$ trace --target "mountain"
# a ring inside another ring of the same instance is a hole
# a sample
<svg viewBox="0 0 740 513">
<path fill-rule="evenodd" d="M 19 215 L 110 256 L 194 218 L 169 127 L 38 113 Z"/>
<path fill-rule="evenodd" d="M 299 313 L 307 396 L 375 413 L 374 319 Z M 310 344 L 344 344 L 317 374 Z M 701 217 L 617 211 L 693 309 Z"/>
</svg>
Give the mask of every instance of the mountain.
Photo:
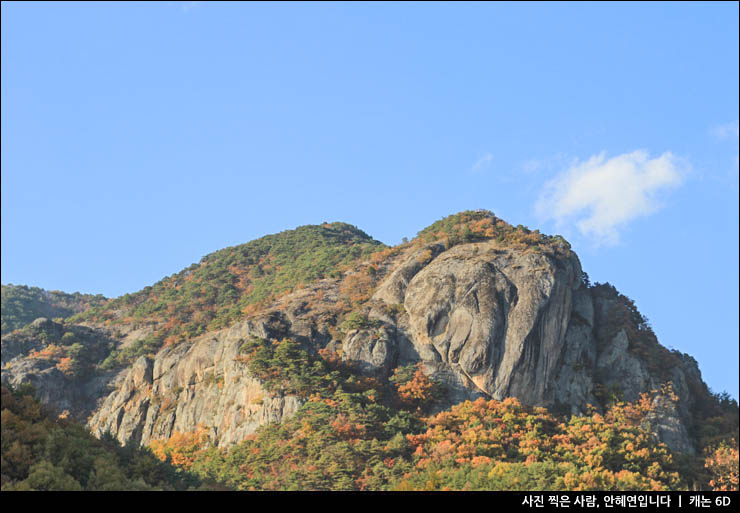
<svg viewBox="0 0 740 513">
<path fill-rule="evenodd" d="M 529 482 L 529 487 L 588 488 L 708 486 L 703 451 L 737 435 L 737 403 L 708 389 L 693 357 L 663 348 L 633 302 L 608 284 L 592 284 L 566 240 L 509 224 L 487 211 L 466 211 L 433 223 L 410 242 L 389 248 L 354 227 L 341 223 L 305 226 L 214 253 L 194 265 L 134 294 L 128 294 L 61 320 L 40 319 L 2 338 L 2 381 L 16 387 L 30 382 L 45 405 L 85 422 L 94 434 L 154 448 L 164 459 L 177 460 L 184 446 L 201 448 L 186 461 L 204 475 L 237 488 L 402 489 L 457 487 L 502 487 L 507 483 Z M 572 426 L 602 433 L 607 446 L 588 458 L 588 470 L 575 455 L 587 450 L 573 439 Z M 497 444 L 487 446 L 476 430 L 487 425 Z M 536 434 L 537 452 L 522 443 Z M 445 438 L 428 430 L 443 425 Z M 469 436 L 478 442 L 457 443 Z"/>
</svg>

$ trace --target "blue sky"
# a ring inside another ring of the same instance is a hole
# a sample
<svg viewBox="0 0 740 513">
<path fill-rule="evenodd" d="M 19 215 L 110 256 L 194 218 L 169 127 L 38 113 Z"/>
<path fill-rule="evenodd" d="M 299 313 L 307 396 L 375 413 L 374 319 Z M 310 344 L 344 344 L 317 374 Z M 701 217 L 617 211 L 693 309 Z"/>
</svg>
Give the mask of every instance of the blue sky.
<svg viewBox="0 0 740 513">
<path fill-rule="evenodd" d="M 711 389 L 738 395 L 738 8 L 737 2 L 588 4 L 380 3 L 2 3 L 2 282 L 115 296 L 141 289 L 219 249 L 296 226 L 337 220 L 354 224 L 385 243 L 396 244 L 440 218 L 465 209 L 488 208 L 509 222 L 568 237 L 593 281 L 608 281 L 634 300 L 665 345 L 694 355 Z"/>
</svg>

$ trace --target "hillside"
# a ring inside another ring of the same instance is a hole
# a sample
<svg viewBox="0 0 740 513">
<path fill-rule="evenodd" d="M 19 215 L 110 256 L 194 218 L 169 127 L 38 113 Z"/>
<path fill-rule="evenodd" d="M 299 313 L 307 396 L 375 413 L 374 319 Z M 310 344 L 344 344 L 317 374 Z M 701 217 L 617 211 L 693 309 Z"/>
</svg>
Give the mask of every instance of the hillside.
<svg viewBox="0 0 740 513">
<path fill-rule="evenodd" d="M 3 382 L 16 387 L 30 382 L 49 409 L 75 417 L 99 437 L 111 435 L 123 443 L 149 446 L 157 456 L 206 478 L 240 489 L 676 489 L 736 486 L 736 467 L 725 465 L 738 440 L 738 403 L 708 389 L 693 357 L 663 347 L 634 303 L 609 284 L 592 284 L 566 240 L 505 222 L 488 211 L 467 211 L 436 221 L 407 243 L 388 248 L 352 226 L 341 223 L 305 226 L 210 254 L 200 262 L 141 291 L 109 301 L 62 321 L 39 320 L 2 338 Z"/>
<path fill-rule="evenodd" d="M 66 318 L 84 311 L 90 308 L 104 304 L 107 300 L 101 295 L 81 294 L 77 292 L 70 294 L 59 291 L 48 291 L 40 288 L 9 284 L 0 286 L 0 308 L 2 312 L 2 326 L 1 331 L 3 335 L 25 326 L 37 318 L 41 317 L 52 318 Z"/>
<path fill-rule="evenodd" d="M 127 353 L 116 353 L 108 363 L 109 367 L 129 363 L 137 356 L 150 353 L 165 344 L 175 344 L 206 332 L 227 326 L 255 311 L 272 298 L 323 278 L 341 276 L 342 270 L 386 246 L 351 225 L 343 223 L 326 223 L 319 226 L 305 226 L 260 238 L 249 243 L 224 249 L 205 256 L 201 261 L 134 294 L 127 294 L 112 301 L 74 316 L 69 321 L 137 329 L 142 326 L 148 326 L 148 336 L 137 340 L 135 348 L 129 348 Z"/>
</svg>

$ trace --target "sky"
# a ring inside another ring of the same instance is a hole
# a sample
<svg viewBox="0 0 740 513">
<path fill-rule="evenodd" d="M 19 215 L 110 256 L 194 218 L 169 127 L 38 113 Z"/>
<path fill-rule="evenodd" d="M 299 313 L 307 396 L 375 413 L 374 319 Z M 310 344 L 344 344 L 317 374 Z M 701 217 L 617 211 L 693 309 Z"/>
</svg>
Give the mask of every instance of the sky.
<svg viewBox="0 0 740 513">
<path fill-rule="evenodd" d="M 738 396 L 738 218 L 738 3 L 230 3 L 189 2 L 127 3 L 2 2 L 1 219 L 1 282 L 115 296 L 136 291 L 186 267 L 213 251 L 302 225 L 336 221 L 350 222 L 385 244 L 396 244 L 444 216 L 484 207 L 511 223 L 567 237 L 593 282 L 609 282 L 635 302 L 664 345 L 694 355 L 711 390 Z"/>
</svg>

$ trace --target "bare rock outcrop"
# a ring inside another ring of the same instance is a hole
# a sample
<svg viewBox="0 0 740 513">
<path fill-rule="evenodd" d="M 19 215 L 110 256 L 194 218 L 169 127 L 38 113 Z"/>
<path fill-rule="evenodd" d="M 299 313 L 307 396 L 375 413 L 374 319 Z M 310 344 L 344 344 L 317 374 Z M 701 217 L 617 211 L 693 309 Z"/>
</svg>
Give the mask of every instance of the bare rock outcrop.
<svg viewBox="0 0 740 513">
<path fill-rule="evenodd" d="M 251 376 L 239 355 L 240 344 L 248 337 L 255 334 L 254 323 L 243 322 L 228 329 L 203 335 L 189 344 L 165 348 L 152 359 L 139 357 L 115 392 L 107 396 L 101 408 L 90 418 L 89 425 L 95 434 L 111 432 L 123 443 L 132 440 L 145 445 L 156 439 L 167 439 L 175 432 L 191 432 L 204 427 L 209 433 L 210 439 L 218 445 L 229 445 L 239 442 L 263 424 L 270 422 L 278 422 L 294 413 L 303 402 L 295 396 L 270 396 L 258 380 Z M 257 332 L 263 334 L 272 328 L 261 325 Z"/>
<path fill-rule="evenodd" d="M 342 345 L 343 352 L 342 357 L 344 361 L 352 361 L 358 363 L 357 368 L 363 373 L 385 377 L 389 376 L 392 369 L 396 366 L 399 352 L 394 330 L 386 327 L 379 327 L 372 329 L 361 329 L 353 330 L 346 335 Z"/>
<path fill-rule="evenodd" d="M 444 363 L 485 395 L 498 399 L 514 395 L 527 404 L 546 404 L 564 345 L 570 314 L 573 290 L 580 286 L 580 266 L 576 258 L 557 260 L 548 255 L 535 253 L 516 255 L 513 250 L 502 248 L 494 241 L 457 246 L 443 253 L 416 274 L 408 285 L 403 303 L 407 312 L 411 339 L 423 360 Z"/>
</svg>

